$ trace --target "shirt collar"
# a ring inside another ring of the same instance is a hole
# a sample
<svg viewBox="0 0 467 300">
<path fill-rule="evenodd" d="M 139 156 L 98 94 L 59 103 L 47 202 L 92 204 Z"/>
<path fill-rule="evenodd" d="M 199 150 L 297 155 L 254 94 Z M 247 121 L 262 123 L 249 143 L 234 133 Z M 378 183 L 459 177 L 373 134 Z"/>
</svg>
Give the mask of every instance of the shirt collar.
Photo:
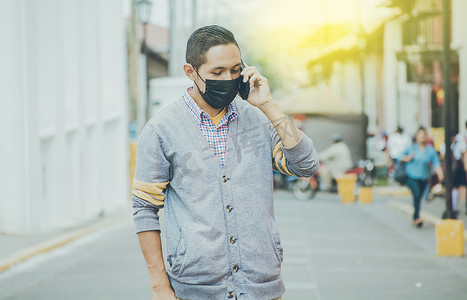
<svg viewBox="0 0 467 300">
<path fill-rule="evenodd" d="M 207 122 L 213 122 L 209 118 L 209 114 L 202 110 L 189 94 L 194 87 L 188 87 L 183 97 L 184 101 L 190 110 L 195 119 L 198 124 L 204 124 Z M 225 114 L 217 126 L 218 127 L 223 125 L 227 123 L 228 124 L 237 117 L 237 111 L 233 100 L 229 105 Z"/>
</svg>

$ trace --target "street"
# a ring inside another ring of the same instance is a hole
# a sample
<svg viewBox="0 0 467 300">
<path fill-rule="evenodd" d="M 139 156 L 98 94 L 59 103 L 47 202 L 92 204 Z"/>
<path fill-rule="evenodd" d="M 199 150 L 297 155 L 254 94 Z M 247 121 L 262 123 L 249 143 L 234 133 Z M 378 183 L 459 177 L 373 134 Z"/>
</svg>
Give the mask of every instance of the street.
<svg viewBox="0 0 467 300">
<path fill-rule="evenodd" d="M 287 290 L 282 300 L 310 300 L 395 299 L 399 300 L 430 299 L 467 299 L 467 260 L 463 258 L 440 258 L 436 254 L 434 227 L 427 224 L 422 230 L 411 227 L 410 217 L 387 206 L 388 196 L 378 196 L 372 205 L 340 205 L 337 195 L 320 193 L 312 201 L 297 201 L 287 191 L 277 191 L 275 195 L 275 214 L 284 249 L 283 276 Z M 110 299 L 152 299 L 148 273 L 139 247 L 132 220 L 129 218 L 50 252 L 33 258 L 0 274 L 0 296 L 1 300 Z"/>
</svg>

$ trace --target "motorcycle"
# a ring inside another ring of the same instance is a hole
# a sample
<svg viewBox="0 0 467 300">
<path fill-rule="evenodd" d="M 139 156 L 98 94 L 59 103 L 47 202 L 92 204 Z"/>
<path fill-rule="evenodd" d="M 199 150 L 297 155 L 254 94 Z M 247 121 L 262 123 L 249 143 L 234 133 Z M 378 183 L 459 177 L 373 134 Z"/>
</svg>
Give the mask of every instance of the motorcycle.
<svg viewBox="0 0 467 300">
<path fill-rule="evenodd" d="M 292 188 L 292 192 L 295 198 L 299 200 L 310 200 L 314 198 L 316 194 L 319 190 L 319 169 L 318 171 L 314 176 L 307 178 L 298 178 Z"/>
<path fill-rule="evenodd" d="M 318 190 L 319 185 L 318 180 L 319 175 L 315 175 L 315 177 L 305 178 L 301 178 L 294 176 L 285 175 L 277 171 L 273 171 L 273 175 L 274 189 L 282 189 L 290 191 L 296 199 L 301 200 L 311 200 L 315 195 Z"/>
<path fill-rule="evenodd" d="M 376 184 L 376 169 L 374 164 L 372 160 L 368 158 L 367 159 L 359 161 L 359 167 L 362 171 L 358 174 L 358 181 L 361 187 L 362 186 L 372 186 Z"/>
<path fill-rule="evenodd" d="M 292 188 L 295 183 L 298 179 L 298 177 L 294 176 L 286 175 L 274 170 L 273 173 L 273 183 L 274 189 L 282 189 L 292 191 Z"/>
<path fill-rule="evenodd" d="M 299 178 L 294 183 L 292 187 L 292 192 L 295 198 L 299 200 L 310 200 L 314 198 L 316 194 L 320 189 L 320 170 L 322 167 L 320 166 L 317 173 L 313 177 L 307 178 Z M 366 159 L 364 160 L 360 160 L 357 166 L 347 171 L 346 174 L 353 174 L 357 175 L 357 181 L 360 186 L 371 186 L 375 184 L 376 180 L 376 171 L 374 163 L 371 159 Z M 335 179 L 333 179 L 331 190 L 331 192 L 337 192 L 337 183 Z"/>
</svg>

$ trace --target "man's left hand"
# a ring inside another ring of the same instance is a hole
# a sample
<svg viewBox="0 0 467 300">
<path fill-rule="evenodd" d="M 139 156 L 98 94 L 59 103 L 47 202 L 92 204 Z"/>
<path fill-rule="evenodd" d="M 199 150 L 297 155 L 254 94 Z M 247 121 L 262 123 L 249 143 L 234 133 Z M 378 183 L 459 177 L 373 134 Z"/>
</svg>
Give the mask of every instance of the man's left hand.
<svg viewBox="0 0 467 300">
<path fill-rule="evenodd" d="M 249 81 L 250 87 L 250 92 L 247 101 L 254 106 L 260 107 L 262 105 L 273 101 L 272 98 L 270 89 L 268 79 L 260 74 L 256 67 L 252 66 L 245 65 L 245 67 L 241 73 L 243 77 L 243 81 L 245 82 Z"/>
</svg>

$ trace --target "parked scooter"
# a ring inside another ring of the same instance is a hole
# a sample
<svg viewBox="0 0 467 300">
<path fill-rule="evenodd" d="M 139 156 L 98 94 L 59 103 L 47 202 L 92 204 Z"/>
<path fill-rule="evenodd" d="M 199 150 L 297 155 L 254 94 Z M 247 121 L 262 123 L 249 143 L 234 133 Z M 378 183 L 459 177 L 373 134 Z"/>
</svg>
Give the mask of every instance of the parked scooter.
<svg viewBox="0 0 467 300">
<path fill-rule="evenodd" d="M 314 198 L 316 194 L 319 190 L 320 185 L 319 182 L 320 182 L 319 169 L 318 171 L 314 176 L 307 178 L 298 178 L 292 188 L 292 192 L 295 198 L 299 200 L 310 200 Z"/>
<path fill-rule="evenodd" d="M 372 159 L 367 158 L 367 159 L 359 161 L 359 167 L 363 170 L 359 173 L 358 177 L 358 181 L 361 187 L 362 186 L 372 186 L 376 184 L 376 169 Z"/>
<path fill-rule="evenodd" d="M 298 180 L 298 178 L 299 177 L 286 175 L 274 170 L 273 173 L 273 183 L 274 189 L 282 189 L 290 191 L 292 191 L 293 187 Z"/>
</svg>

